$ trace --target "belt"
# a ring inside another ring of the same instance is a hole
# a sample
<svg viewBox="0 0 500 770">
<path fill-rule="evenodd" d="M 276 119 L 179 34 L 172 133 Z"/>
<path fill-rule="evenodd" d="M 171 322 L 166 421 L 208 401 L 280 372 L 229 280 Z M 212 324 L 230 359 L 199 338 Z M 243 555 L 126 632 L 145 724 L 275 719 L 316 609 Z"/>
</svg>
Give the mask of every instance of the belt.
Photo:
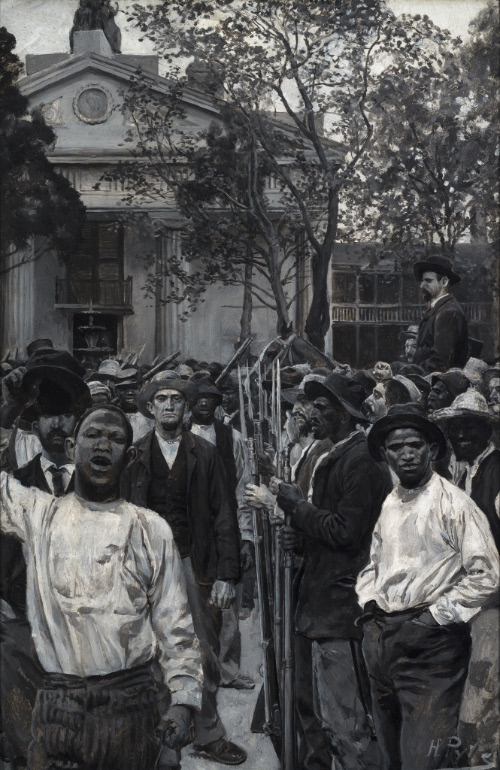
<svg viewBox="0 0 500 770">
<path fill-rule="evenodd" d="M 425 604 L 418 605 L 404 610 L 389 612 L 384 611 L 377 605 L 375 601 L 370 601 L 365 605 L 364 612 L 355 622 L 355 625 L 361 625 L 373 619 L 389 624 L 401 624 L 418 616 L 428 609 L 429 605 Z"/>
<path fill-rule="evenodd" d="M 69 674 L 52 672 L 45 673 L 44 680 L 45 687 L 49 688 L 84 689 L 88 688 L 97 689 L 111 689 L 115 688 L 119 689 L 151 683 L 152 681 L 151 670 L 152 659 L 146 663 L 138 665 L 134 667 L 109 673 L 104 675 L 95 675 L 83 678 L 78 676 Z"/>
</svg>

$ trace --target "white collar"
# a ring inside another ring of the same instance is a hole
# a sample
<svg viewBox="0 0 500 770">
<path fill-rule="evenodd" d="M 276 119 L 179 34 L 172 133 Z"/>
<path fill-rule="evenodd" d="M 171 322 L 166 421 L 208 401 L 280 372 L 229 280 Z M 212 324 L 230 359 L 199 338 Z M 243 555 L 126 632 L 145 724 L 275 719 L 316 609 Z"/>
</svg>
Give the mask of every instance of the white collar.
<svg viewBox="0 0 500 770">
<path fill-rule="evenodd" d="M 40 462 L 43 472 L 46 473 L 48 469 L 55 466 L 55 463 L 54 463 L 42 454 L 40 458 Z M 60 469 L 65 471 L 70 474 L 74 473 L 75 468 L 74 464 L 69 461 L 62 466 L 58 466 Z"/>
<path fill-rule="evenodd" d="M 438 302 L 446 297 L 451 296 L 450 292 L 445 293 L 447 294 L 442 295 L 435 299 L 430 303 L 430 308 L 433 308 L 436 304 Z"/>
</svg>

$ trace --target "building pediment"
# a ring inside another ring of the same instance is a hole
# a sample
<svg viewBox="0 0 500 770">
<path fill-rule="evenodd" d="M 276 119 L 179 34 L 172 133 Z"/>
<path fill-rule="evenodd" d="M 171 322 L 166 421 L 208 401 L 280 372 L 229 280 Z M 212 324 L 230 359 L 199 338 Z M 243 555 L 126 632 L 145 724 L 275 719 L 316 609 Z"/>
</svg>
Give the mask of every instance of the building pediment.
<svg viewBox="0 0 500 770">
<path fill-rule="evenodd" d="M 44 57 L 50 65 L 22 79 L 19 84 L 23 94 L 29 98 L 31 109 L 40 108 L 57 135 L 57 142 L 48 155 L 54 162 L 103 162 L 130 156 L 130 142 L 126 142 L 126 135 L 132 125 L 122 109 L 124 93 L 137 70 L 138 60 L 143 57 L 104 56 L 94 52 L 86 52 L 75 55 L 65 55 L 64 59 L 50 63 L 50 57 Z M 197 90 L 187 87 L 184 92 L 185 118 L 183 122 L 188 130 L 199 131 L 208 126 L 218 113 L 214 100 Z M 165 78 L 144 69 L 144 78 L 154 92 L 168 96 L 169 84 Z"/>
</svg>

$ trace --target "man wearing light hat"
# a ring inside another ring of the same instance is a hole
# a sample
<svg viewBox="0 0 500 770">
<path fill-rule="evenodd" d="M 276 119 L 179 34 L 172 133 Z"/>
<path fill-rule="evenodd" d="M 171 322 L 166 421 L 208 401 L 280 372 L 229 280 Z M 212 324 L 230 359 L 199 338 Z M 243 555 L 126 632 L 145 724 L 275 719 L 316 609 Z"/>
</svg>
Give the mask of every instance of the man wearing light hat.
<svg viewBox="0 0 500 770">
<path fill-rule="evenodd" d="M 413 363 L 419 329 L 418 325 L 410 325 L 407 329 L 399 333 L 398 337 L 404 344 L 404 360 L 408 363 Z"/>
<path fill-rule="evenodd" d="M 426 372 L 445 371 L 452 367 L 464 367 L 468 357 L 468 334 L 467 321 L 463 309 L 448 289 L 460 282 L 462 278 L 454 271 L 451 261 L 442 255 L 431 255 L 423 261 L 417 262 L 414 266 L 414 276 L 420 283 L 421 294 L 427 305 L 427 310 L 420 322 L 415 353 L 413 363 L 419 364 Z"/>
<path fill-rule="evenodd" d="M 222 619 L 221 610 L 229 607 L 235 596 L 235 585 L 240 577 L 240 538 L 236 511 L 229 503 L 224 466 L 215 446 L 187 430 L 186 419 L 190 405 L 196 400 L 198 392 L 194 382 L 181 379 L 176 372 L 164 371 L 154 376 L 143 388 L 137 398 L 138 409 L 143 415 L 155 417 L 154 429 L 136 444 L 137 456 L 122 480 L 124 497 L 134 503 L 157 512 L 170 526 L 181 557 L 195 631 L 200 641 L 204 674 L 201 712 L 194 715 L 194 745 L 213 760 L 227 764 L 239 764 L 246 760 L 246 752 L 226 739 L 226 732 L 218 714 L 216 697 L 220 676 L 218 660 L 220 631 Z M 168 750 L 158 766 L 162 770 L 180 768 L 180 756 L 172 756 Z"/>
<path fill-rule="evenodd" d="M 447 435 L 453 449 L 449 469 L 452 480 L 469 494 L 487 518 L 498 550 L 500 551 L 500 519 L 496 501 L 500 492 L 500 452 L 491 441 L 494 417 L 490 414 L 486 400 L 476 390 L 469 390 L 456 398 L 450 407 L 435 412 L 434 417 Z M 490 752 L 500 758 L 500 737 L 498 731 L 500 720 L 500 693 L 498 640 L 499 634 L 499 606 L 498 597 L 494 600 L 471 620 L 472 651 L 468 678 L 465 688 L 460 717 L 459 735 L 466 746 L 477 746 L 476 751 L 469 758 L 471 764 L 478 764 L 482 754 Z"/>
<path fill-rule="evenodd" d="M 384 761 L 384 770 L 429 770 L 445 766 L 450 737 L 456 736 L 460 703 L 467 675 L 471 644 L 468 624 L 497 591 L 500 583 L 500 566 L 498 552 L 485 516 L 467 494 L 434 472 L 431 464 L 446 455 L 446 440 L 440 428 L 428 419 L 422 406 L 414 403 L 392 406 L 385 417 L 375 423 L 368 437 L 368 446 L 374 459 L 387 462 L 400 481 L 385 501 L 373 534 L 369 563 L 359 576 L 356 585 L 358 600 L 364 611 L 363 651 L 370 678 L 375 726 Z"/>
</svg>

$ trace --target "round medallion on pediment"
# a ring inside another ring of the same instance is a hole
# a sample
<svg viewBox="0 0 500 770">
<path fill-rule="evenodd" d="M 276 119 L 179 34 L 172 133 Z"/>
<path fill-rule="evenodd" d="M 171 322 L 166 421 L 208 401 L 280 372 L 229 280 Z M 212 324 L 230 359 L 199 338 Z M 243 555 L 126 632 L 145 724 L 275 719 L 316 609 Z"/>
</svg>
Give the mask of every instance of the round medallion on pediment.
<svg viewBox="0 0 500 770">
<path fill-rule="evenodd" d="M 111 113 L 114 106 L 112 97 L 109 91 L 99 84 L 88 84 L 78 90 L 74 98 L 73 103 L 74 112 L 80 120 L 90 124 L 95 124 L 105 122 Z"/>
</svg>

